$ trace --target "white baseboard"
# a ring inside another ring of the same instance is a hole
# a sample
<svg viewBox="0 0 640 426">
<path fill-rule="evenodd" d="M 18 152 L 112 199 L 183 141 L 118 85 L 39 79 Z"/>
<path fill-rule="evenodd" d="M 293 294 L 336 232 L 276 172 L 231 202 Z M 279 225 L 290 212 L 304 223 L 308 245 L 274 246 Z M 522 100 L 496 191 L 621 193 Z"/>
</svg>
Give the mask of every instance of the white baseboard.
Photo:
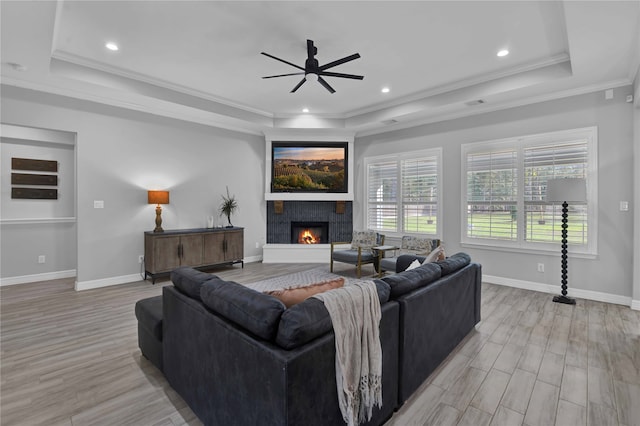
<svg viewBox="0 0 640 426">
<path fill-rule="evenodd" d="M 631 309 L 635 310 L 639 310 L 640 312 L 640 300 L 632 300 L 631 305 Z"/>
<path fill-rule="evenodd" d="M 5 286 L 28 283 L 51 280 L 66 278 L 71 278 L 76 276 L 76 270 L 59 271 L 53 272 L 20 276 L 4 278 L 0 279 L 0 286 Z"/>
<path fill-rule="evenodd" d="M 244 263 L 251 263 L 258 262 L 262 261 L 263 257 L 262 255 L 256 255 L 258 256 L 254 256 L 248 257 L 244 259 Z"/>
<path fill-rule="evenodd" d="M 553 294 L 560 294 L 560 286 L 501 277 L 486 275 L 483 274 L 483 282 L 530 290 L 543 292 Z M 633 307 L 631 297 L 623 296 L 600 292 L 573 288 L 568 288 L 568 297 L 579 298 L 603 302 L 623 305 L 632 307 L 633 309 L 640 309 L 640 301 L 632 301 L 639 305 L 635 308 Z"/>
<path fill-rule="evenodd" d="M 140 274 L 131 274 L 127 275 L 96 280 L 86 281 L 80 282 L 76 280 L 75 287 L 76 291 L 86 290 L 110 286 L 134 282 L 143 280 Z"/>
<path fill-rule="evenodd" d="M 74 290 L 79 291 L 117 285 L 139 281 L 143 281 L 143 277 L 139 274 L 131 274 L 122 276 L 112 277 L 96 280 L 86 281 L 80 282 L 76 281 Z M 261 260 L 261 256 L 253 256 L 244 259 L 244 263 L 249 263 L 256 262 Z"/>
</svg>

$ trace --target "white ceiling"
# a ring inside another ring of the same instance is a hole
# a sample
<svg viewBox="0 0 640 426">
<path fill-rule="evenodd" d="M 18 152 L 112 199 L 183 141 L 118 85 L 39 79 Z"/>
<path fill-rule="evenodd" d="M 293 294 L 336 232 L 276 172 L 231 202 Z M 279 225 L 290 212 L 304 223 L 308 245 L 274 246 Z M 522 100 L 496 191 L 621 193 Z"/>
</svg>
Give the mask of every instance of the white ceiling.
<svg viewBox="0 0 640 426">
<path fill-rule="evenodd" d="M 280 2 L 158 1 L 1 1 L 2 83 L 253 133 L 279 127 L 321 127 L 344 128 L 362 135 L 633 83 L 640 61 L 640 1 L 406 1 L 284 1 Z M 259 54 L 263 51 L 304 67 L 307 39 L 314 40 L 321 65 L 358 52 L 362 58 L 337 66 L 330 71 L 365 75 L 364 81 L 325 77 L 337 92 L 332 95 L 317 82 L 307 82 L 295 93 L 289 93 L 302 77 L 296 76 L 263 80 L 262 76 L 298 72 L 295 68 Z M 114 53 L 103 47 L 107 41 L 117 42 L 121 49 Z M 500 59 L 495 53 L 505 47 L 512 53 Z M 380 93 L 384 86 L 391 88 L 389 94 Z M 468 106 L 481 98 L 484 104 Z M 311 111 L 303 115 L 303 106 Z"/>
</svg>

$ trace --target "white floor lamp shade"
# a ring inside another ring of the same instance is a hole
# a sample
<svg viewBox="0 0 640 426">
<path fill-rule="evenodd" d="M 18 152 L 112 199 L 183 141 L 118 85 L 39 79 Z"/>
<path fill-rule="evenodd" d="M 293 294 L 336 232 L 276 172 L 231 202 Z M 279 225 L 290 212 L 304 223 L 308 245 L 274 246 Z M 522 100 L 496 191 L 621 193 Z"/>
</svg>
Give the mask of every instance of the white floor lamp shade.
<svg viewBox="0 0 640 426">
<path fill-rule="evenodd" d="M 587 201 L 586 194 L 586 179 L 582 178 L 562 178 L 558 179 L 551 179 L 547 181 L 546 202 L 562 202 L 562 281 L 562 295 L 553 297 L 554 302 L 569 304 L 576 304 L 575 299 L 567 297 L 568 268 L 567 245 L 568 247 L 567 237 L 568 219 L 568 202 L 574 202 L 583 203 Z"/>
</svg>

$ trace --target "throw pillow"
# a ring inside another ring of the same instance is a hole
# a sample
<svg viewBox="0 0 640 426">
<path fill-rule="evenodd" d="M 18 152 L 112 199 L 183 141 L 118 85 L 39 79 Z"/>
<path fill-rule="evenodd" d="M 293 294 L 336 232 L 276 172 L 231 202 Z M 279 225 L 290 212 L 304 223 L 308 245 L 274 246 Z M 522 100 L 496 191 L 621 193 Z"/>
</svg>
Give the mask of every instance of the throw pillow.
<svg viewBox="0 0 640 426">
<path fill-rule="evenodd" d="M 421 264 L 418 259 L 415 259 L 406 269 L 406 271 L 408 271 L 416 268 L 420 266 L 421 266 Z M 425 261 L 426 263 L 426 260 Z"/>
<path fill-rule="evenodd" d="M 425 259 L 422 264 L 430 263 L 435 262 L 440 260 L 444 260 L 445 257 L 444 252 L 444 248 L 441 246 L 439 246 L 429 253 Z"/>
<path fill-rule="evenodd" d="M 344 278 L 340 277 L 335 279 L 312 284 L 304 287 L 292 288 L 265 292 L 265 294 L 271 295 L 279 299 L 285 304 L 287 308 L 297 304 L 314 295 L 322 292 L 341 287 L 344 285 Z"/>
<path fill-rule="evenodd" d="M 426 255 L 437 247 L 440 243 L 440 239 L 431 239 L 422 237 L 410 236 L 402 236 L 401 247 L 401 252 L 403 251 L 409 254 Z"/>
<path fill-rule="evenodd" d="M 353 231 L 353 233 L 351 245 L 352 249 L 358 249 L 359 247 L 366 248 L 370 248 L 376 246 L 376 232 L 372 230 L 367 230 L 363 231 Z"/>
</svg>

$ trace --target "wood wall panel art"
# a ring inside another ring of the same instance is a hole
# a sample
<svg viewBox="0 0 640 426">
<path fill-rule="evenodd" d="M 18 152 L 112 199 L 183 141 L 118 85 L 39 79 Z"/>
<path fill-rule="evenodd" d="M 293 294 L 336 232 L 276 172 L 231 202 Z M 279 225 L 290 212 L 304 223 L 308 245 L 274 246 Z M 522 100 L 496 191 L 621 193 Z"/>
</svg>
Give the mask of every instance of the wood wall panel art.
<svg viewBox="0 0 640 426">
<path fill-rule="evenodd" d="M 57 189 L 50 189 L 28 188 L 20 188 L 13 187 L 11 193 L 11 199 L 52 199 L 54 200 L 58 198 L 58 193 Z"/>
<path fill-rule="evenodd" d="M 12 173 L 11 178 L 11 184 L 16 185 L 33 185 L 56 186 L 58 183 L 58 176 L 56 175 L 35 174 L 17 173 Z"/>
<path fill-rule="evenodd" d="M 44 172 L 58 172 L 58 161 L 18 158 L 12 157 L 12 169 L 17 170 L 26 170 Z"/>
</svg>

